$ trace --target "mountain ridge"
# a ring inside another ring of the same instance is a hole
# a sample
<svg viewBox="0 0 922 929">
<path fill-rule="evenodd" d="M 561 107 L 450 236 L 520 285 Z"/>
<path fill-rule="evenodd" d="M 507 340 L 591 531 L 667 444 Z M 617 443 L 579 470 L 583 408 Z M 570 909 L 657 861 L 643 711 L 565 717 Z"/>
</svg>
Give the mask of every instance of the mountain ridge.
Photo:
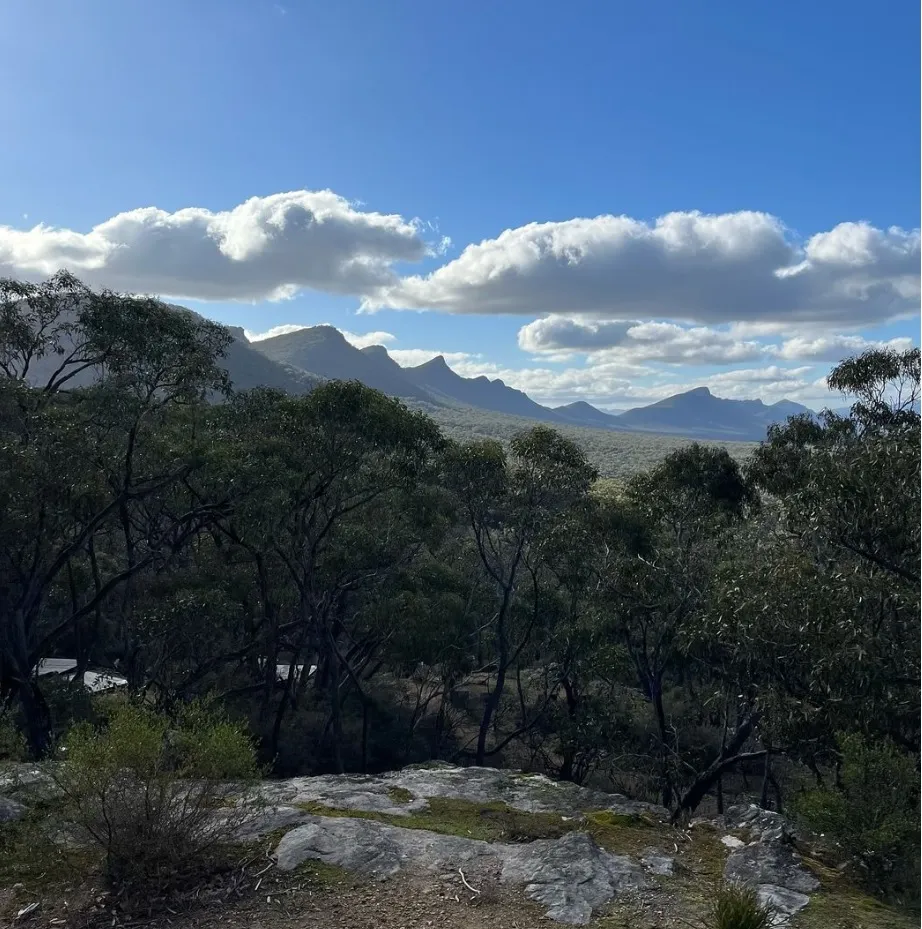
<svg viewBox="0 0 922 929">
<path fill-rule="evenodd" d="M 256 350 L 277 363 L 327 379 L 355 379 L 392 396 L 440 407 L 464 407 L 560 425 L 573 425 L 621 432 L 625 431 L 680 436 L 693 439 L 746 442 L 763 440 L 771 424 L 784 422 L 788 416 L 814 411 L 786 398 L 767 405 L 760 399 L 734 399 L 715 396 L 708 386 L 695 387 L 647 405 L 615 413 L 605 412 L 583 400 L 552 408 L 537 403 L 524 392 L 483 375 L 468 379 L 454 371 L 441 353 L 418 365 L 401 366 L 382 344 L 356 348 L 333 326 L 314 326 L 249 344 Z"/>
<path fill-rule="evenodd" d="M 613 432 L 645 433 L 722 442 L 749 442 L 763 440 L 770 425 L 782 422 L 791 415 L 814 412 L 786 398 L 767 405 L 760 399 L 739 400 L 716 397 L 707 386 L 696 387 L 647 405 L 616 413 L 603 411 L 582 400 L 556 407 L 542 406 L 522 391 L 484 375 L 468 378 L 454 371 L 441 353 L 419 365 L 402 367 L 382 344 L 356 348 L 335 326 L 323 325 L 308 327 L 266 339 L 250 341 L 241 327 L 224 326 L 232 337 L 222 364 L 236 390 L 269 387 L 297 395 L 306 393 L 325 380 L 357 380 L 388 395 L 431 408 L 468 409 L 564 426 L 574 426 Z M 51 357 L 34 362 L 28 380 L 38 384 L 47 366 L 58 364 Z M 72 382 L 73 387 L 87 386 L 98 374 L 88 370 Z M 171 309 L 201 317 L 197 312 L 169 303 Z"/>
</svg>

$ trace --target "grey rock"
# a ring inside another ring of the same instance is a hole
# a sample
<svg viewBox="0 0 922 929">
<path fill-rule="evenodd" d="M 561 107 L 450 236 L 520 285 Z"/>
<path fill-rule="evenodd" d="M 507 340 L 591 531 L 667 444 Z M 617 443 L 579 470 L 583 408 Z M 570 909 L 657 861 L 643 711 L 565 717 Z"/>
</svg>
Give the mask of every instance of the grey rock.
<svg viewBox="0 0 922 929">
<path fill-rule="evenodd" d="M 648 872 L 660 876 L 671 876 L 675 870 L 675 859 L 656 849 L 646 849 L 641 859 L 641 863 Z"/>
<path fill-rule="evenodd" d="M 21 818 L 27 813 L 27 808 L 25 805 L 7 797 L 0 796 L 0 824 L 12 822 Z"/>
<path fill-rule="evenodd" d="M 540 840 L 521 845 L 488 842 L 398 827 L 360 818 L 309 817 L 309 821 L 285 835 L 274 852 L 280 870 L 291 870 L 305 860 L 316 859 L 381 880 L 405 870 L 444 874 L 464 870 L 468 882 L 476 881 L 479 875 L 499 872 L 502 884 L 524 885 L 526 895 L 546 906 L 549 918 L 579 926 L 588 923 L 594 909 L 610 901 L 615 895 L 644 888 L 647 882 L 639 866 L 629 858 L 604 852 L 586 833 L 570 833 L 557 840 Z"/>
<path fill-rule="evenodd" d="M 772 884 L 759 884 L 758 889 L 758 898 L 760 903 L 771 906 L 774 912 L 773 923 L 777 926 L 785 925 L 790 918 L 806 906 L 810 899 L 808 895 Z"/>
<path fill-rule="evenodd" d="M 728 857 L 724 871 L 724 879 L 755 887 L 762 902 L 771 904 L 776 912 L 775 925 L 785 925 L 789 918 L 809 903 L 809 894 L 819 888 L 819 880 L 804 867 L 796 853 L 786 844 L 778 840 L 758 840 L 740 848 L 734 849 Z M 774 828 L 763 832 L 775 833 Z"/>
<path fill-rule="evenodd" d="M 781 843 L 754 842 L 732 851 L 727 860 L 724 873 L 725 879 L 751 885 L 769 884 L 803 893 L 814 892 L 819 886 L 819 880 L 801 864 L 799 857 L 793 850 Z"/>
<path fill-rule="evenodd" d="M 53 780 L 48 772 L 31 763 L 12 763 L 3 766 L 0 770 L 0 792 L 6 795 L 14 794 L 32 794 L 36 796 L 50 796 L 58 791 Z"/>
<path fill-rule="evenodd" d="M 549 812 L 572 816 L 587 810 L 606 810 L 625 815 L 650 815 L 660 820 L 668 819 L 668 813 L 664 808 L 564 782 L 557 782 L 541 775 L 524 775 L 514 772 L 484 767 L 412 767 L 378 776 L 348 775 L 305 777 L 265 783 L 259 788 L 259 795 L 271 803 L 290 806 L 305 803 L 315 803 L 335 808 L 399 815 L 405 815 L 427 809 L 429 798 L 444 797 L 476 803 L 502 802 L 511 808 L 525 812 Z M 394 795 L 394 790 L 408 792 L 413 798 L 405 802 Z"/>
<path fill-rule="evenodd" d="M 782 815 L 776 812 L 762 809 L 755 804 L 730 806 L 725 815 L 725 823 L 729 829 L 746 829 L 754 836 L 765 842 L 779 841 L 791 835 L 789 824 Z"/>
<path fill-rule="evenodd" d="M 594 910 L 608 902 L 619 894 L 643 889 L 647 883 L 639 867 L 629 857 L 613 855 L 599 848 L 586 833 L 570 833 L 557 840 L 541 840 L 519 846 L 504 846 L 503 853 L 502 883 L 525 884 L 526 895 L 547 907 L 547 916 L 555 921 L 575 925 L 588 924 Z"/>
<path fill-rule="evenodd" d="M 238 838 L 244 841 L 258 838 L 268 833 L 283 829 L 293 828 L 302 824 L 310 818 L 305 812 L 297 808 L 282 806 L 258 806 L 244 812 L 240 825 L 236 830 Z"/>
<path fill-rule="evenodd" d="M 419 870 L 440 872 L 455 869 L 469 862 L 482 863 L 487 859 L 497 858 L 497 847 L 482 841 L 443 835 L 422 830 L 411 830 L 361 818 L 308 816 L 308 822 L 284 835 L 274 853 L 279 868 L 284 871 L 291 870 L 305 860 L 314 859 L 381 880 L 414 866 Z"/>
<path fill-rule="evenodd" d="M 730 849 L 737 849 L 745 846 L 745 842 L 737 837 L 730 835 L 723 835 L 720 840 L 723 845 Z"/>
<path fill-rule="evenodd" d="M 401 786 L 392 775 L 384 775 L 376 777 L 363 775 L 332 775 L 328 776 L 300 777 L 263 783 L 258 790 L 258 795 L 269 802 L 287 805 L 314 803 L 336 809 L 351 810 L 396 815 L 405 815 L 426 809 L 428 805 L 425 799 L 420 798 L 404 801 L 394 798 L 392 791 Z"/>
</svg>

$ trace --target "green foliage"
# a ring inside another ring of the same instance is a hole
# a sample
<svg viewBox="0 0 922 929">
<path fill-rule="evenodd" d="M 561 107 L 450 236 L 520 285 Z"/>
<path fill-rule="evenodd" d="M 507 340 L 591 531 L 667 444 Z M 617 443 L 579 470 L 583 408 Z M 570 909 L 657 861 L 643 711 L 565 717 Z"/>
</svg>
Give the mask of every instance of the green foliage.
<svg viewBox="0 0 922 929">
<path fill-rule="evenodd" d="M 655 466 L 672 452 L 692 444 L 692 439 L 653 433 L 625 432 L 554 424 L 554 430 L 579 445 L 584 451 L 587 458 L 604 478 L 616 479 L 619 483 Z M 522 417 L 470 408 L 437 407 L 421 403 L 410 403 L 436 422 L 447 437 L 461 444 L 482 439 L 492 439 L 507 449 L 513 436 L 532 427 L 535 421 Z M 703 442 L 710 447 L 725 447 L 737 461 L 744 462 L 758 446 L 752 442 Z"/>
<path fill-rule="evenodd" d="M 21 730 L 16 724 L 11 713 L 7 712 L 0 712 L 0 762 L 17 762 L 24 761 L 27 756 L 27 746 Z"/>
<path fill-rule="evenodd" d="M 357 383 L 327 382 L 301 397 L 270 390 L 230 393 L 219 362 L 229 334 L 212 323 L 152 300 L 92 291 L 64 273 L 41 285 L 0 281 L 0 696 L 35 757 L 76 721 L 62 775 L 80 773 L 84 829 L 99 821 L 103 804 L 117 805 L 114 861 L 125 855 L 137 797 L 149 789 L 169 835 L 179 803 L 191 801 L 203 830 L 218 778 L 249 774 L 251 749 L 240 750 L 239 733 L 177 709 L 205 695 L 249 724 L 261 758 L 285 774 L 379 770 L 430 758 L 514 766 L 664 802 L 678 814 L 719 798 L 755 799 L 760 788 L 745 779 L 771 757 L 762 798 L 786 799 L 801 762 L 821 781 L 835 763 L 841 730 L 891 747 L 894 762 L 916 771 L 919 745 L 919 353 L 870 352 L 837 366 L 829 381 L 855 401 L 849 416 L 796 417 L 776 428 L 742 468 L 751 446 L 724 448 L 674 438 L 537 425 L 532 421 L 441 407 L 428 417 Z M 126 704 L 125 697 L 90 698 L 79 687 L 33 673 L 41 658 L 70 655 L 91 669 L 117 670 L 146 708 Z M 883 848 L 896 829 L 890 825 L 873 840 Z M 184 717 L 167 725 L 152 709 Z M 168 840 L 147 842 L 156 858 Z"/>
<path fill-rule="evenodd" d="M 757 889 L 734 883 L 727 883 L 717 889 L 711 905 L 707 925 L 708 929 L 767 929 L 774 925 L 772 908 L 760 903 Z"/>
<path fill-rule="evenodd" d="M 248 782 L 258 774 L 252 742 L 238 725 L 196 703 L 184 708 L 174 721 L 140 705 L 125 704 L 112 711 L 105 729 L 81 722 L 69 732 L 62 747 L 62 760 L 53 765 L 52 774 L 65 799 L 68 819 L 104 853 L 107 876 L 114 884 L 137 886 L 167 882 L 180 872 L 203 863 L 208 853 L 232 838 L 248 814 L 244 808 L 222 808 L 223 781 Z"/>
<path fill-rule="evenodd" d="M 870 744 L 857 735 L 849 734 L 841 737 L 842 762 L 840 771 L 841 789 L 831 786 L 809 790 L 794 798 L 794 812 L 806 826 L 835 846 L 857 866 L 859 872 L 874 890 L 905 896 L 918 896 L 919 880 L 919 775 L 916 761 L 887 743 Z"/>
</svg>

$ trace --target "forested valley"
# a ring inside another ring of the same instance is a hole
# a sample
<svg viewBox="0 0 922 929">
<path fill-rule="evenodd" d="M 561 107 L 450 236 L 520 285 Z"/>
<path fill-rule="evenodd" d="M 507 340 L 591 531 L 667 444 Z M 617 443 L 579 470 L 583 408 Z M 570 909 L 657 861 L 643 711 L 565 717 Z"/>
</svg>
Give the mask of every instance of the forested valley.
<svg viewBox="0 0 922 929">
<path fill-rule="evenodd" d="M 169 719 L 192 704 L 217 708 L 247 729 L 267 776 L 384 771 L 430 760 L 533 771 L 663 804 L 678 822 L 743 797 L 793 816 L 836 839 L 880 893 L 910 894 L 918 859 L 920 502 L 919 352 L 871 351 L 841 362 L 828 377 L 852 413 L 793 418 L 771 432 L 742 465 L 721 448 L 693 445 L 675 451 L 652 469 L 614 484 L 601 481 L 578 444 L 543 424 L 522 432 L 509 443 L 452 441 L 426 416 L 355 382 L 327 382 L 298 398 L 263 388 L 235 393 L 220 364 L 229 336 L 224 328 L 150 299 L 92 292 L 65 274 L 39 285 L 4 280 L 0 293 L 0 759 L 52 757 L 72 726 L 102 725 L 115 702 L 135 702 Z M 82 685 L 85 670 L 112 671 L 128 682 L 117 690 L 92 695 Z M 43 661 L 67 657 L 77 662 L 69 677 L 36 674 Z M 69 389 L 77 371 L 98 371 L 95 386 Z"/>
</svg>

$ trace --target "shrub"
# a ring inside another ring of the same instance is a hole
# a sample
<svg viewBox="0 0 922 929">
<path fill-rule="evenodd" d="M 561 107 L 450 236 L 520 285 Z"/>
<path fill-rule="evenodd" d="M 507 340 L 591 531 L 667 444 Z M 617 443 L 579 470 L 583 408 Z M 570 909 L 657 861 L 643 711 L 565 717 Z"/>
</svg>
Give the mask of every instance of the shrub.
<svg viewBox="0 0 922 929">
<path fill-rule="evenodd" d="M 774 912 L 771 907 L 760 902 L 756 889 L 735 883 L 727 883 L 718 888 L 711 905 L 707 925 L 708 929 L 767 929 L 773 925 Z"/>
<path fill-rule="evenodd" d="M 249 782 L 258 775 L 254 747 L 245 732 L 234 723 L 196 703 L 184 709 L 175 721 L 139 705 L 127 704 L 113 709 L 105 728 L 94 728 L 88 721 L 77 724 L 65 737 L 61 761 L 54 765 L 53 776 L 64 797 L 68 816 L 81 835 L 103 851 L 107 876 L 114 885 L 134 887 L 169 883 L 175 876 L 207 862 L 210 852 L 232 839 L 250 812 L 247 807 L 226 803 L 226 782 Z"/>
<path fill-rule="evenodd" d="M 27 756 L 27 748 L 24 737 L 16 725 L 11 713 L 0 711 L 0 762 L 17 762 L 24 761 Z"/>
<path fill-rule="evenodd" d="M 919 850 L 919 773 L 916 759 L 899 751 L 890 743 L 868 743 L 858 735 L 839 737 L 842 754 L 841 788 L 814 788 L 792 799 L 792 806 L 797 818 L 812 831 L 835 843 L 857 866 L 872 889 L 885 894 L 918 894 Z"/>
</svg>

